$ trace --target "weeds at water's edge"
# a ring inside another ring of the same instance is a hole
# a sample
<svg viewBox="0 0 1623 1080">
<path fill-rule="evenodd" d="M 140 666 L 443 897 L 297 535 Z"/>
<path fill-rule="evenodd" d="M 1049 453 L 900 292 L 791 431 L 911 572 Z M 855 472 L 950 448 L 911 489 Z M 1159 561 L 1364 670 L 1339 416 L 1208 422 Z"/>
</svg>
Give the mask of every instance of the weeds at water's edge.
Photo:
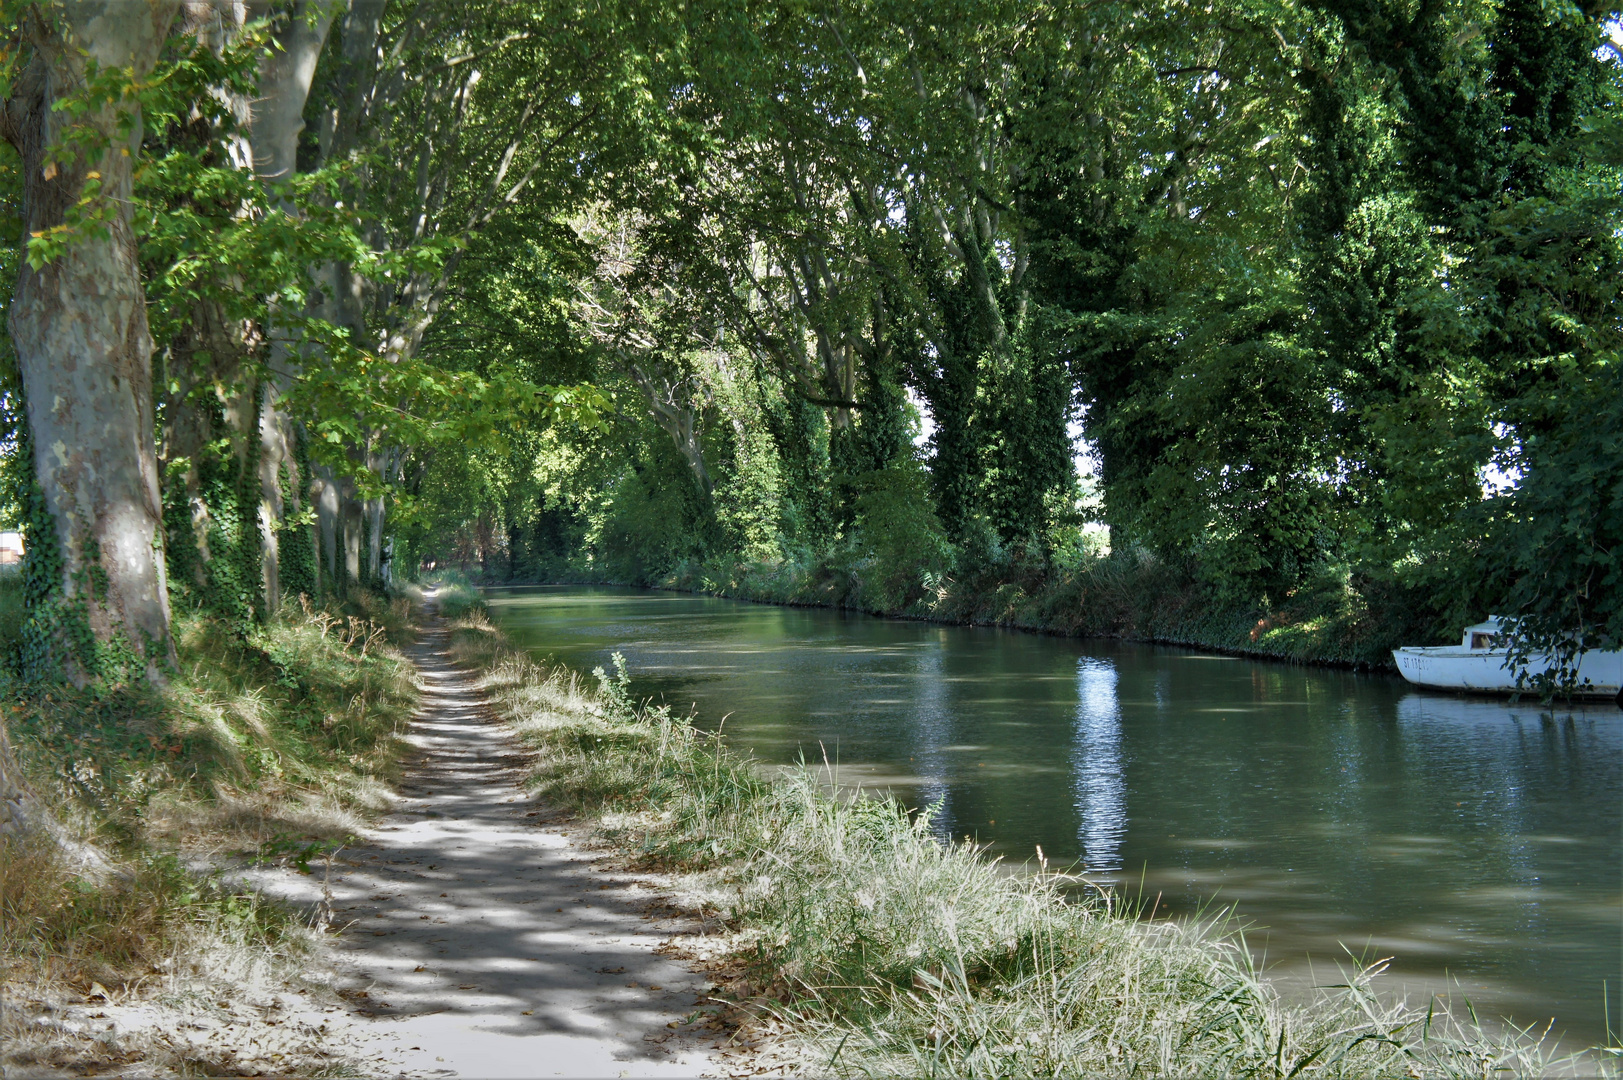
<svg viewBox="0 0 1623 1080">
<path fill-rule="evenodd" d="M 808 769 L 768 778 L 743 756 L 661 708 L 638 707 L 605 672 L 594 687 L 567 668 L 541 666 L 507 645 L 466 587 L 459 588 L 451 647 L 458 660 L 480 668 L 498 711 L 537 752 L 533 783 L 539 797 L 582 814 L 614 845 L 648 864 L 703 876 L 732 935 L 730 956 L 762 1022 L 788 1034 L 804 1054 L 803 1067 L 839 1076 L 1084 1076 L 1111 1075 L 1470 1077 L 1593 1073 L 1610 1067 L 1591 1058 L 1558 1058 L 1537 1032 L 1496 1033 L 1431 1001 L 1420 1009 L 1378 997 L 1371 987 L 1380 965 L 1352 972 L 1343 986 L 1322 988 L 1310 1006 L 1287 1004 L 1253 967 L 1243 942 L 1226 922 L 1144 922 L 1106 897 L 1079 898 L 1057 874 L 1008 875 L 971 843 L 940 843 L 923 813 L 911 816 L 889 799 L 833 799 Z"/>
</svg>

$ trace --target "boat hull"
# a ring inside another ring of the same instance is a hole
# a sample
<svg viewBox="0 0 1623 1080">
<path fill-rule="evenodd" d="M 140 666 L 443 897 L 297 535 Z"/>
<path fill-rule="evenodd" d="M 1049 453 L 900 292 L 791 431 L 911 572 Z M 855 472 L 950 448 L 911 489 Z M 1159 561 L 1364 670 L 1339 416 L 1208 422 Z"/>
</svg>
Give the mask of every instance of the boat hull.
<svg viewBox="0 0 1623 1080">
<path fill-rule="evenodd" d="M 1506 666 L 1507 650 L 1481 650 L 1450 646 L 1431 648 L 1401 648 L 1393 650 L 1393 656 L 1401 674 L 1412 684 L 1435 689 L 1495 693 L 1512 693 L 1518 690 L 1514 671 Z M 1579 696 L 1615 697 L 1623 690 L 1623 652 L 1591 651 L 1579 658 L 1577 676 Z M 1547 658 L 1533 657 L 1528 666 L 1529 674 L 1538 674 L 1551 666 Z"/>
</svg>

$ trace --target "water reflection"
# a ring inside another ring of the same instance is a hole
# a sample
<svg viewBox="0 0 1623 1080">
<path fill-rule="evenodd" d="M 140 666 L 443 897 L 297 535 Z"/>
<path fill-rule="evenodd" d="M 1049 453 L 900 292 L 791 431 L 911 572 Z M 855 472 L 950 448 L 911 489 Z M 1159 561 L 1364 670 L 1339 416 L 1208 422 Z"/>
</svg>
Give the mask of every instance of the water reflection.
<svg viewBox="0 0 1623 1080">
<path fill-rule="evenodd" d="M 915 775 L 919 778 L 917 790 L 918 807 L 931 809 L 931 830 L 942 840 L 948 839 L 952 830 L 953 817 L 950 756 L 944 749 L 953 743 L 948 685 L 944 677 L 944 650 L 937 645 L 920 651 L 915 669 L 915 686 L 911 689 L 913 722 L 910 726 L 914 742 L 913 766 Z"/>
<path fill-rule="evenodd" d="M 1603 982 L 1619 1029 L 1620 871 L 1623 861 L 1623 717 L 1614 706 L 1561 709 L 1415 693 L 1397 678 L 1267 664 L 1177 649 L 1042 637 L 627 590 L 569 588 L 492 596 L 495 617 L 516 640 L 586 671 L 625 651 L 637 694 L 654 696 L 712 726 L 726 713 L 729 739 L 769 763 L 834 761 L 841 781 L 889 791 L 916 808 L 937 803 L 939 835 L 972 836 L 1019 864 L 1040 844 L 1055 865 L 1078 864 L 1181 913 L 1233 903 L 1272 970 L 1300 971 L 1305 984 L 1322 983 L 1351 952 L 1397 957 L 1387 982 L 1416 994 L 1462 989 L 1480 1007 L 1539 1023 L 1553 1015 L 1576 1039 L 1604 1039 Z"/>
<path fill-rule="evenodd" d="M 1073 787 L 1080 820 L 1078 830 L 1084 872 L 1107 872 L 1122 869 L 1121 845 L 1127 831 L 1126 788 L 1121 750 L 1122 720 L 1117 695 L 1118 674 L 1113 661 L 1085 656 L 1078 662 L 1075 738 L 1073 753 Z"/>
</svg>

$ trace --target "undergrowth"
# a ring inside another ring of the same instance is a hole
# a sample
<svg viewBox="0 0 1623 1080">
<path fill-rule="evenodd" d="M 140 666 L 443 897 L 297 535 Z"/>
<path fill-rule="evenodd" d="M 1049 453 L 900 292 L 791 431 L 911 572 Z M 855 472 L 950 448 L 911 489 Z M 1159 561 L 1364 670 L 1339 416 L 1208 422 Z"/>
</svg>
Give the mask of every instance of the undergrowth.
<svg viewBox="0 0 1623 1080">
<path fill-rule="evenodd" d="M 294 914 L 201 867 L 224 856 L 255 860 L 281 859 L 303 869 L 311 858 L 333 850 L 383 805 L 417 694 L 411 665 L 396 648 L 411 632 L 408 603 L 361 596 L 343 608 L 290 604 L 275 621 L 245 630 L 195 613 L 177 613 L 174 628 L 179 663 L 165 687 L 148 684 L 31 687 L 7 682 L 0 697 L 12 746 L 27 781 L 70 833 L 105 854 L 110 869 L 88 875 L 50 847 L 14 840 L 0 847 L 0 975 L 7 998 L 49 1011 L 77 1002 L 139 999 L 152 993 L 242 998 L 297 981 L 312 937 Z M 89 1061 L 159 1060 L 153 1045 L 96 1046 L 66 1029 L 49 1038 L 8 1011 L 3 1036 L 11 1065 Z M 232 1062 L 176 1054 L 174 1068 L 221 1068 Z"/>
<path fill-rule="evenodd" d="M 946 623 L 996 626 L 1075 637 L 1102 637 L 1221 650 L 1254 657 L 1373 670 L 1395 670 L 1390 650 L 1405 645 L 1457 642 L 1460 627 L 1486 614 L 1466 604 L 1450 611 L 1435 610 L 1422 587 L 1400 579 L 1374 581 L 1358 577 L 1345 566 L 1321 565 L 1289 594 L 1269 602 L 1234 599 L 1195 579 L 1186 567 L 1177 567 L 1143 552 L 1075 553 L 1065 561 L 1015 549 L 971 570 L 921 558 L 909 549 L 883 558 L 858 545 L 795 558 L 759 562 L 730 556 L 682 561 L 667 571 L 622 579 L 582 566 L 549 574 L 546 582 L 630 584 L 775 604 L 828 607 Z"/>
<path fill-rule="evenodd" d="M 1024 560 L 1015 553 L 974 572 L 895 571 L 852 552 L 836 552 L 808 562 L 758 563 L 734 560 L 684 563 L 651 585 L 761 602 L 846 608 L 875 614 L 979 625 L 992 625 L 1072 636 L 1097 636 L 1220 649 L 1251 656 L 1372 669 L 1391 669 L 1391 648 L 1456 638 L 1461 613 L 1436 613 L 1393 582 L 1353 581 L 1344 568 L 1323 567 L 1289 595 L 1267 605 L 1229 600 L 1196 582 L 1186 571 L 1144 554 L 1081 555 L 1066 566 L 1035 556 Z"/>
<path fill-rule="evenodd" d="M 1310 1005 L 1287 1003 L 1253 967 L 1243 940 L 1223 919 L 1154 922 L 1057 872 L 1007 873 L 970 842 L 943 843 L 931 831 L 928 812 L 910 814 L 889 799 L 833 797 L 808 768 L 770 776 L 712 734 L 628 698 L 623 668 L 587 679 L 562 667 L 543 667 L 508 646 L 480 608 L 469 605 L 454 624 L 453 650 L 461 661 L 481 667 L 499 712 L 537 750 L 534 783 L 538 796 L 586 816 L 614 843 L 651 866 L 700 873 L 721 884 L 738 962 L 771 1017 L 808 1048 L 807 1067 L 836 1075 L 989 1077 L 1127 1075 L 1457 1077 L 1592 1071 L 1594 1061 L 1559 1060 L 1535 1034 L 1492 1031 L 1430 1002 L 1420 1009 L 1378 997 L 1371 986 L 1380 966 L 1349 971 L 1341 986 L 1320 989 Z"/>
</svg>

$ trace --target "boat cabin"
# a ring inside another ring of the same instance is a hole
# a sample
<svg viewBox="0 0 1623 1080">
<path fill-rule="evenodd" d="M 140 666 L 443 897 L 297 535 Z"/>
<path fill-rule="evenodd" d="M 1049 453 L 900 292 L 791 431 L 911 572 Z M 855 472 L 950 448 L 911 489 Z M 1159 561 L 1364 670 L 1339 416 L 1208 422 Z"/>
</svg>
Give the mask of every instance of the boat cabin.
<svg viewBox="0 0 1623 1080">
<path fill-rule="evenodd" d="M 1503 647 L 1505 643 L 1499 617 L 1491 615 L 1486 621 L 1465 628 L 1461 647 L 1475 651 L 1490 650 Z"/>
</svg>

